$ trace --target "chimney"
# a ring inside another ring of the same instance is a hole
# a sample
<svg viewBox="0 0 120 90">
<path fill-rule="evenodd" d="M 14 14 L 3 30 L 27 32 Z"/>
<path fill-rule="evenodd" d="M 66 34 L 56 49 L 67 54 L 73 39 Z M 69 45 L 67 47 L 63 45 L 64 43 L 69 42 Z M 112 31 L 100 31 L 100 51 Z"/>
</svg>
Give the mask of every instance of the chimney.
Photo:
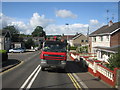
<svg viewBox="0 0 120 90">
<path fill-rule="evenodd" d="M 108 26 L 114 25 L 113 24 L 112 19 L 108 24 Z"/>
</svg>

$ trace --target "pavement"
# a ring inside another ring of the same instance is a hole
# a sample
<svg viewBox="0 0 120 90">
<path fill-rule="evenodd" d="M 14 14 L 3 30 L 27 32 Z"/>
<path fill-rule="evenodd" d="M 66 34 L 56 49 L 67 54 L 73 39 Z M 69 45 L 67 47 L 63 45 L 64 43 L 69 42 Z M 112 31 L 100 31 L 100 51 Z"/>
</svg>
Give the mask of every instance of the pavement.
<svg viewBox="0 0 120 90">
<path fill-rule="evenodd" d="M 6 61 L 2 62 L 0 69 L 0 73 L 5 71 L 21 63 L 21 61 L 14 59 L 9 59 Z"/>
</svg>

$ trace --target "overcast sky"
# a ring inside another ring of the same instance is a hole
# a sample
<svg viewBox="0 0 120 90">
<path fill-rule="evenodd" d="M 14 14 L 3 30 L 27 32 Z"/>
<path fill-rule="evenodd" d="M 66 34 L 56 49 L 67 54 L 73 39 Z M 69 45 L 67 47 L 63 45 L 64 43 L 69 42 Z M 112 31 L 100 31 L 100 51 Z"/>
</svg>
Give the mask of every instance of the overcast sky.
<svg viewBox="0 0 120 90">
<path fill-rule="evenodd" d="M 0 27 L 1 28 L 9 25 L 13 25 L 21 32 L 19 33 L 30 34 L 32 33 L 36 26 L 42 26 L 47 34 L 52 34 L 52 35 L 56 34 L 60 35 L 64 33 L 65 34 L 70 34 L 72 35 L 76 33 L 76 32 L 85 34 L 87 33 L 88 25 L 91 33 L 102 26 L 107 24 L 107 16 L 108 16 L 110 21 L 114 15 L 113 23 L 114 22 L 118 22 L 118 2 L 2 2 L 2 12 L 0 15 L 0 20 L 2 24 L 2 27 Z M 106 9 L 107 10 L 109 10 L 108 15 L 107 15 Z M 68 24 L 70 25 L 65 25 Z"/>
</svg>

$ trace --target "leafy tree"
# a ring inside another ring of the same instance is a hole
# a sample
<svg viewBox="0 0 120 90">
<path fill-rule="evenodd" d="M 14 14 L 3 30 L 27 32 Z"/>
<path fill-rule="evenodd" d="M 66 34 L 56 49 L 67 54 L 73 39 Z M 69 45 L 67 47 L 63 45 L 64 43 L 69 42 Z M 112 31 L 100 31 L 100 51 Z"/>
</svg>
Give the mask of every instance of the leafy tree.
<svg viewBox="0 0 120 90">
<path fill-rule="evenodd" d="M 13 26 L 7 26 L 2 29 L 4 30 L 9 30 L 12 35 L 19 34 L 19 31 Z"/>
<path fill-rule="evenodd" d="M 41 26 L 37 26 L 33 32 L 32 31 L 32 36 L 35 37 L 45 37 L 46 35 L 46 34 L 42 27 Z"/>
<path fill-rule="evenodd" d="M 19 31 L 13 26 L 7 26 L 2 29 L 4 30 L 9 30 L 11 34 L 12 38 L 10 39 L 14 42 L 19 41 Z"/>
<path fill-rule="evenodd" d="M 115 68 L 120 68 L 120 50 L 119 48 L 118 53 L 114 54 L 112 54 L 108 61 L 109 63 L 108 67 L 113 70 Z"/>
<path fill-rule="evenodd" d="M 25 42 L 25 47 L 28 49 L 30 49 L 32 45 L 33 46 L 36 44 L 34 42 L 31 38 L 29 39 Z"/>
</svg>

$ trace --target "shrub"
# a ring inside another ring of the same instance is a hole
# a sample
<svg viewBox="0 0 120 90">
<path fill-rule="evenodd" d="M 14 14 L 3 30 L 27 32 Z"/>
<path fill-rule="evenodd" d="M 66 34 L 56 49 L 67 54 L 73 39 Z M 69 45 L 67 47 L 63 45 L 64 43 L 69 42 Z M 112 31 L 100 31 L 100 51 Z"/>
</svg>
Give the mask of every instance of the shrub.
<svg viewBox="0 0 120 90">
<path fill-rule="evenodd" d="M 2 61 L 7 61 L 8 59 L 8 54 L 6 50 L 0 50 L 0 58 L 2 58 Z"/>
<path fill-rule="evenodd" d="M 88 53 L 88 46 L 81 46 L 77 48 L 76 51 L 76 52 L 81 53 Z"/>
<path fill-rule="evenodd" d="M 119 49 L 118 53 L 114 54 L 110 57 L 108 61 L 109 62 L 108 69 L 109 67 L 112 71 L 114 68 L 120 68 L 120 51 Z"/>
<path fill-rule="evenodd" d="M 4 50 L 0 50 L 0 53 L 6 53 L 8 51 Z"/>
<path fill-rule="evenodd" d="M 76 50 L 78 48 L 76 47 L 72 46 L 71 45 L 70 50 Z"/>
</svg>

